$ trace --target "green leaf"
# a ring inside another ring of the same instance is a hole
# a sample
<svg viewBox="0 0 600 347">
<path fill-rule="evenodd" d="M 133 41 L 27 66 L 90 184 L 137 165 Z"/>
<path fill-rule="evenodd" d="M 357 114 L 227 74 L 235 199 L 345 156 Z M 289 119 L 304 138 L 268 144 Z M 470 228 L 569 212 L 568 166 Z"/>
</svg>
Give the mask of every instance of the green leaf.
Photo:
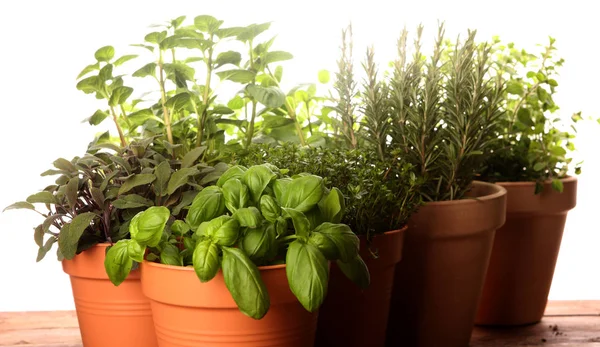
<svg viewBox="0 0 600 347">
<path fill-rule="evenodd" d="M 127 192 L 136 187 L 146 185 L 151 183 L 156 180 L 156 176 L 153 174 L 137 174 L 132 176 L 125 180 L 119 190 L 119 196 Z"/>
<path fill-rule="evenodd" d="M 167 187 L 167 193 L 170 195 L 174 193 L 177 189 L 188 183 L 189 177 L 199 174 L 198 170 L 194 168 L 182 168 L 172 174 Z"/>
<path fill-rule="evenodd" d="M 345 276 L 353 282 L 362 289 L 368 288 L 370 281 L 370 274 L 366 264 L 360 256 L 357 256 L 349 262 L 343 262 L 339 260 L 336 262 L 338 266 Z"/>
<path fill-rule="evenodd" d="M 263 195 L 260 200 L 260 208 L 261 212 L 265 219 L 271 222 L 275 222 L 281 215 L 281 209 L 279 205 L 274 198 L 268 195 Z"/>
<path fill-rule="evenodd" d="M 137 70 L 131 75 L 134 77 L 141 77 L 152 76 L 156 76 L 156 72 L 157 64 L 155 63 L 150 63 Z"/>
<path fill-rule="evenodd" d="M 233 213 L 242 208 L 247 207 L 250 196 L 249 191 L 247 186 L 242 183 L 238 178 L 228 179 L 223 185 L 222 188 L 223 196 L 225 200 L 225 205 L 228 210 Z"/>
<path fill-rule="evenodd" d="M 141 196 L 136 194 L 127 194 L 112 202 L 113 206 L 118 209 L 126 209 L 144 207 L 152 206 L 154 202 Z"/>
<path fill-rule="evenodd" d="M 166 38 L 167 34 L 166 30 L 161 32 L 153 32 L 146 35 L 144 39 L 147 42 L 155 44 L 159 44 Z"/>
<path fill-rule="evenodd" d="M 562 193 L 564 188 L 564 186 L 562 180 L 558 179 L 553 179 L 551 184 L 553 189 L 558 192 Z"/>
<path fill-rule="evenodd" d="M 34 230 L 34 240 L 36 244 L 39 247 L 43 247 L 44 230 L 43 225 L 38 225 Z"/>
<path fill-rule="evenodd" d="M 137 214 L 134 217 L 131 221 L 129 229 L 131 236 L 131 238 L 141 245 L 144 246 L 154 247 L 158 245 L 162 237 L 163 231 L 170 216 L 170 212 L 169 209 L 163 206 L 153 206 L 144 211 Z"/>
<path fill-rule="evenodd" d="M 175 220 L 177 221 L 174 221 L 170 228 L 173 233 L 180 236 L 186 234 L 190 229 L 190 228 L 184 221 L 180 220 Z"/>
<path fill-rule="evenodd" d="M 552 155 L 560 157 L 565 156 L 567 153 L 566 149 L 560 146 L 554 146 L 549 149 L 549 150 Z"/>
<path fill-rule="evenodd" d="M 310 222 L 304 213 L 294 209 L 288 208 L 282 208 L 285 215 L 289 216 L 292 220 L 296 234 L 301 237 L 308 238 L 310 231 Z"/>
<path fill-rule="evenodd" d="M 335 260 L 340 258 L 339 253 L 337 245 L 328 237 L 321 233 L 315 232 L 310 234 L 308 242 L 319 249 L 328 260 Z"/>
<path fill-rule="evenodd" d="M 536 162 L 538 163 L 535 163 L 533 168 L 535 172 L 536 171 L 541 171 L 545 169 L 546 167 L 546 163 L 540 162 Z"/>
<path fill-rule="evenodd" d="M 329 83 L 330 79 L 330 74 L 328 70 L 320 70 L 318 73 L 318 79 L 321 84 L 325 84 Z"/>
<path fill-rule="evenodd" d="M 210 221 L 208 226 L 209 232 L 213 239 L 218 245 L 223 246 L 233 246 L 236 242 L 238 238 L 240 225 L 238 221 L 230 216 L 220 216 Z"/>
<path fill-rule="evenodd" d="M 276 174 L 267 166 L 263 164 L 264 165 L 256 165 L 251 167 L 246 171 L 242 177 L 242 181 L 248 188 L 250 192 L 251 199 L 254 204 L 258 204 L 263 192 L 270 182 L 276 178 Z"/>
<path fill-rule="evenodd" d="M 214 33 L 222 25 L 223 21 L 218 20 L 214 17 L 209 15 L 201 15 L 194 18 L 194 24 L 197 29 L 203 32 L 210 33 Z"/>
<path fill-rule="evenodd" d="M 219 77 L 221 81 L 226 80 L 230 81 L 244 84 L 249 83 L 253 81 L 257 73 L 251 71 L 240 69 L 231 69 L 233 70 L 228 70 L 216 73 Z"/>
<path fill-rule="evenodd" d="M 242 109 L 245 104 L 243 98 L 238 95 L 235 96 L 235 97 L 230 100 L 227 104 L 228 107 L 234 110 L 238 110 Z"/>
<path fill-rule="evenodd" d="M 97 77 L 99 76 L 90 76 L 78 82 L 76 86 L 77 89 L 82 91 L 87 94 L 95 93 L 100 90 L 102 86 L 102 81 Z"/>
<path fill-rule="evenodd" d="M 223 195 L 220 188 L 213 185 L 202 190 L 194 199 L 186 217 L 186 221 L 192 230 L 194 231 L 199 227 L 201 223 L 211 220 L 218 216 L 222 215 L 225 211 L 225 207 Z"/>
<path fill-rule="evenodd" d="M 274 73 L 274 76 L 278 83 L 281 82 L 283 73 L 283 68 L 281 66 L 277 66 Z"/>
<path fill-rule="evenodd" d="M 113 66 L 112 64 L 108 64 L 101 68 L 99 72 L 98 77 L 103 83 L 113 78 L 112 71 L 113 73 Z"/>
<path fill-rule="evenodd" d="M 270 301 L 268 292 L 257 267 L 248 257 L 244 252 L 237 248 L 222 247 L 223 253 L 222 267 L 225 283 L 228 289 L 241 312 L 250 317 L 256 319 L 261 319 L 268 312 L 270 305 Z"/>
<path fill-rule="evenodd" d="M 76 167 L 69 161 L 63 158 L 59 158 L 53 162 L 53 164 L 57 169 L 66 171 L 70 173 L 73 173 L 78 171 Z"/>
<path fill-rule="evenodd" d="M 155 192 L 157 196 L 162 196 L 166 195 L 168 183 L 171 176 L 171 168 L 168 161 L 164 160 L 154 169 L 154 175 L 156 178 L 154 185 Z"/>
<path fill-rule="evenodd" d="M 111 60 L 114 56 L 115 52 L 115 49 L 111 46 L 104 46 L 96 51 L 95 54 L 95 58 L 100 62 L 107 62 Z"/>
<path fill-rule="evenodd" d="M 114 245 L 108 248 L 105 258 L 104 264 L 106 273 L 113 284 L 116 286 L 120 285 L 128 276 L 133 266 L 133 261 L 129 255 L 128 251 L 129 247 L 129 243 L 135 241 L 129 240 L 120 240 Z"/>
<path fill-rule="evenodd" d="M 76 205 L 78 201 L 79 180 L 78 176 L 73 176 L 68 182 L 66 186 L 65 193 L 68 205 L 70 206 L 72 210 L 75 210 Z"/>
<path fill-rule="evenodd" d="M 56 204 L 56 200 L 52 193 L 46 191 L 42 191 L 32 195 L 25 200 L 29 203 L 39 203 L 52 204 Z"/>
<path fill-rule="evenodd" d="M 115 61 L 113 63 L 114 66 L 119 66 L 125 63 L 126 62 L 136 58 L 139 55 L 126 55 L 122 56 Z"/>
<path fill-rule="evenodd" d="M 53 244 L 57 242 L 57 239 L 54 237 L 50 237 L 46 242 L 42 248 L 41 246 L 38 250 L 38 254 L 36 259 L 36 263 L 42 260 L 50 249 L 52 248 Z"/>
<path fill-rule="evenodd" d="M 189 105 L 191 98 L 190 94 L 186 91 L 175 95 L 167 100 L 165 104 L 166 107 L 173 108 L 174 112 L 178 112 L 182 109 Z"/>
<path fill-rule="evenodd" d="M 173 209 L 172 207 L 172 213 L 174 216 L 179 215 L 181 211 L 183 208 L 187 208 L 191 204 L 198 193 L 197 191 L 184 191 L 181 200 Z"/>
<path fill-rule="evenodd" d="M 273 189 L 275 196 L 276 200 L 281 204 L 287 191 L 289 186 L 292 181 L 292 179 L 288 178 L 284 178 L 280 179 L 276 179 L 273 185 Z"/>
<path fill-rule="evenodd" d="M 94 126 L 99 124 L 103 121 L 108 117 L 109 117 L 109 114 L 101 110 L 97 110 L 92 116 L 87 119 L 87 120 L 90 125 L 94 125 Z"/>
<path fill-rule="evenodd" d="M 524 91 L 522 84 L 519 82 L 510 80 L 507 84 L 507 88 L 506 89 L 509 94 L 520 95 L 521 95 L 525 92 Z"/>
<path fill-rule="evenodd" d="M 259 35 L 270 28 L 271 23 L 267 21 L 267 23 L 256 24 L 252 24 L 244 28 L 243 32 L 239 33 L 237 37 L 237 39 L 243 42 L 247 42 L 253 40 Z"/>
<path fill-rule="evenodd" d="M 283 51 L 271 51 L 273 52 L 268 52 L 266 53 L 262 62 L 265 64 L 268 64 L 276 62 L 289 60 L 293 58 L 293 56 L 291 53 Z"/>
<path fill-rule="evenodd" d="M 271 108 L 277 108 L 282 106 L 285 102 L 285 95 L 281 89 L 277 87 L 273 86 L 269 87 L 264 87 L 253 84 L 251 84 L 246 87 L 246 91 L 256 100 L 265 106 Z"/>
<path fill-rule="evenodd" d="M 35 208 L 33 204 L 29 203 L 30 202 L 20 201 L 22 202 L 17 202 L 10 205 L 5 208 L 4 208 L 3 212 L 14 209 L 26 209 L 35 210 Z"/>
<path fill-rule="evenodd" d="M 331 240 L 336 245 L 340 259 L 344 262 L 348 262 L 355 258 L 358 254 L 359 248 L 359 239 L 352 231 L 348 225 L 344 224 L 335 224 L 326 222 L 318 226 L 313 232 L 322 234 Z"/>
<path fill-rule="evenodd" d="M 289 246 L 286 258 L 286 273 L 291 290 L 305 309 L 311 312 L 315 312 L 321 305 L 327 293 L 328 281 L 328 264 L 327 260 L 324 256 L 315 246 L 297 240 L 292 242 Z"/>
<path fill-rule="evenodd" d="M 314 175 L 306 175 L 294 179 L 290 182 L 283 194 L 281 203 L 282 207 L 291 208 L 302 212 L 306 212 L 313 208 L 322 198 L 324 190 L 322 178 Z"/>
<path fill-rule="evenodd" d="M 247 168 L 243 166 L 237 165 L 232 167 L 231 167 L 222 174 L 219 178 L 217 182 L 217 186 L 222 187 L 228 180 L 233 179 L 241 179 L 241 178 L 247 170 Z"/>
<path fill-rule="evenodd" d="M 109 101 L 109 105 L 114 107 L 115 106 L 125 103 L 127 99 L 133 93 L 133 89 L 129 87 L 123 86 L 119 86 L 113 90 L 112 94 Z"/>
<path fill-rule="evenodd" d="M 193 266 L 196 273 L 201 282 L 204 283 L 209 281 L 214 278 L 220 268 L 219 253 L 219 247 L 208 238 L 197 243 L 193 253 Z"/>
<path fill-rule="evenodd" d="M 216 65 L 215 68 L 219 68 L 221 66 L 228 64 L 239 66 L 240 63 L 242 58 L 240 53 L 235 51 L 227 51 L 219 54 L 215 60 Z"/>
<path fill-rule="evenodd" d="M 135 261 L 140 263 L 143 262 L 144 255 L 145 253 L 146 247 L 141 245 L 134 240 L 130 240 L 130 242 L 128 242 L 128 250 L 127 250 L 129 257 Z"/>
<path fill-rule="evenodd" d="M 550 86 L 557 87 L 558 85 L 557 81 L 553 79 L 550 79 L 547 81 Z"/>
<path fill-rule="evenodd" d="M 95 63 L 87 66 L 82 70 L 76 78 L 77 80 L 84 76 L 93 71 L 96 71 L 100 69 L 100 67 L 99 63 Z"/>
<path fill-rule="evenodd" d="M 75 216 L 70 224 L 65 224 L 60 231 L 58 243 L 62 253 L 66 259 L 70 260 L 75 256 L 77 249 L 77 245 L 83 233 L 97 215 L 91 212 L 87 212 Z"/>
<path fill-rule="evenodd" d="M 343 217 L 344 212 L 345 208 L 345 202 L 344 197 L 342 193 L 339 189 L 334 187 L 319 201 L 318 206 L 324 220 L 334 223 L 340 223 Z"/>
<path fill-rule="evenodd" d="M 240 226 L 245 227 L 252 228 L 256 228 L 261 225 L 262 217 L 260 211 L 255 207 L 249 207 L 245 208 L 241 208 L 236 211 L 232 216 L 239 222 Z"/>
<path fill-rule="evenodd" d="M 206 148 L 205 146 L 201 146 L 193 149 L 188 152 L 184 157 L 182 161 L 181 168 L 187 168 L 193 166 L 200 156 L 205 152 Z"/>
<path fill-rule="evenodd" d="M 183 266 L 183 259 L 181 255 L 178 247 L 170 243 L 165 243 L 163 248 L 160 254 L 160 263 L 167 265 L 179 266 Z"/>
<path fill-rule="evenodd" d="M 266 260 L 273 257 L 273 253 L 277 251 L 276 236 L 275 228 L 273 224 L 269 224 L 256 228 L 247 230 L 244 235 L 239 244 L 239 247 L 256 263 L 262 263 Z"/>
</svg>

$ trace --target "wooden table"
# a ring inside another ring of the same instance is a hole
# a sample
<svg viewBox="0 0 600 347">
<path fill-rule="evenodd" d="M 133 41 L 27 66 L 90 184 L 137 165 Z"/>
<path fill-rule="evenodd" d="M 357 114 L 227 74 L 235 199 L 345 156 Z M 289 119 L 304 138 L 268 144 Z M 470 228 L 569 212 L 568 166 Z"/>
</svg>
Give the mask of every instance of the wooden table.
<svg viewBox="0 0 600 347">
<path fill-rule="evenodd" d="M 474 328 L 471 347 L 528 346 L 543 346 L 600 347 L 600 301 L 554 301 L 549 303 L 544 319 L 540 324 L 516 328 L 494 329 Z M 71 311 L 55 311 L 53 312 L 34 312 L 0 313 L 0 347 L 82 347 L 75 313 Z"/>
</svg>

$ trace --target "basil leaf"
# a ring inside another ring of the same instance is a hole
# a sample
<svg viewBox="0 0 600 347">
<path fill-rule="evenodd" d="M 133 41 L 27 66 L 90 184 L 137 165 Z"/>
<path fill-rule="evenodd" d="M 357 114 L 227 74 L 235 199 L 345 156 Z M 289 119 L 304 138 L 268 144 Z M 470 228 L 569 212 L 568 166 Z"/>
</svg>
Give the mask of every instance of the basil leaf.
<svg viewBox="0 0 600 347">
<path fill-rule="evenodd" d="M 250 198 L 249 193 L 248 187 L 242 183 L 238 178 L 232 178 L 223 184 L 222 189 L 224 199 L 226 208 L 231 212 L 234 213 L 239 209 L 246 207 Z"/>
<path fill-rule="evenodd" d="M 328 237 L 321 233 L 314 232 L 309 236 L 308 242 L 319 249 L 328 260 L 334 260 L 339 259 L 339 252 L 336 244 Z"/>
<path fill-rule="evenodd" d="M 276 200 L 281 204 L 283 202 L 284 196 L 288 189 L 288 187 L 292 181 L 292 179 L 290 178 L 281 178 L 283 179 L 278 179 L 274 181 L 273 187 L 273 191 L 275 195 Z"/>
<path fill-rule="evenodd" d="M 128 245 L 127 251 L 130 258 L 135 261 L 140 263 L 143 262 L 144 255 L 146 248 L 145 246 L 142 246 L 134 240 L 129 240 Z"/>
<path fill-rule="evenodd" d="M 335 244 L 339 255 L 339 259 L 346 262 L 350 261 L 358 255 L 359 247 L 360 242 L 358 238 L 346 224 L 335 224 L 326 222 L 320 225 L 315 230 L 314 228 L 313 233 L 319 233 L 325 236 Z"/>
<path fill-rule="evenodd" d="M 324 192 L 324 188 L 322 178 L 314 175 L 306 175 L 294 179 L 290 182 L 283 194 L 281 203 L 282 207 L 292 208 L 301 212 L 306 212 L 313 208 L 321 199 Z"/>
<path fill-rule="evenodd" d="M 179 248 L 173 244 L 165 242 L 161 252 L 160 253 L 160 262 L 163 264 L 177 266 L 183 266 L 183 260 L 180 254 Z"/>
<path fill-rule="evenodd" d="M 357 285 L 362 289 L 366 289 L 370 283 L 370 274 L 368 269 L 361 257 L 357 255 L 356 257 L 352 259 L 348 262 L 343 262 L 339 259 L 336 263 L 345 276 Z"/>
<path fill-rule="evenodd" d="M 225 206 L 222 192 L 220 188 L 215 186 L 211 186 L 202 190 L 194 199 L 186 217 L 186 221 L 192 230 L 195 231 L 201 223 L 212 220 L 214 218 L 223 214 L 225 210 Z"/>
<path fill-rule="evenodd" d="M 173 233 L 180 236 L 186 234 L 190 229 L 190 228 L 184 221 L 180 220 L 176 220 L 171 226 L 170 228 Z"/>
<path fill-rule="evenodd" d="M 247 168 L 243 166 L 237 165 L 230 168 L 221 175 L 216 183 L 218 187 L 223 187 L 224 184 L 231 179 L 241 179 L 244 174 L 247 170 Z"/>
<path fill-rule="evenodd" d="M 342 193 L 339 189 L 334 187 L 323 198 L 319 201 L 318 206 L 320 212 L 325 221 L 336 223 L 340 223 L 342 219 L 345 208 L 345 204 L 344 197 Z"/>
<path fill-rule="evenodd" d="M 260 262 L 263 260 L 268 260 L 272 257 L 273 253 L 277 251 L 275 242 L 276 238 L 276 232 L 273 224 L 269 224 L 260 228 L 252 229 L 247 230 L 239 245 L 240 248 L 255 262 Z"/>
<path fill-rule="evenodd" d="M 246 171 L 242 177 L 242 182 L 248 187 L 252 200 L 254 204 L 258 204 L 261 196 L 266 187 L 270 184 L 270 182 L 276 178 L 276 174 L 268 167 L 264 165 L 256 165 L 251 167 Z"/>
<path fill-rule="evenodd" d="M 327 260 L 324 256 L 315 246 L 297 240 L 292 242 L 289 246 L 286 257 L 286 273 L 291 290 L 305 309 L 311 312 L 315 312 L 321 305 L 327 293 L 328 283 L 328 264 Z"/>
<path fill-rule="evenodd" d="M 260 209 L 264 218 L 270 222 L 276 222 L 277 218 L 281 216 L 281 209 L 279 205 L 272 196 L 268 195 L 263 195 L 260 200 Z"/>
<path fill-rule="evenodd" d="M 220 267 L 219 256 L 218 257 L 219 248 L 216 243 L 213 243 L 210 239 L 206 239 L 197 243 L 193 255 L 193 266 L 196 273 L 201 282 L 205 283 L 215 277 Z"/>
<path fill-rule="evenodd" d="M 129 255 L 128 251 L 130 242 L 134 242 L 131 240 L 121 240 L 109 248 L 106 254 L 104 264 L 106 273 L 113 284 L 116 286 L 120 285 L 128 276 L 133 266 L 133 261 Z"/>
<path fill-rule="evenodd" d="M 242 208 L 237 210 L 233 215 L 233 216 L 239 223 L 242 227 L 256 228 L 260 225 L 262 221 L 262 217 L 259 210 L 253 206 L 248 208 Z"/>
<path fill-rule="evenodd" d="M 168 208 L 161 206 L 153 206 L 142 212 L 136 214 L 130 223 L 129 231 L 132 239 L 139 243 L 140 245 L 154 247 L 158 245 L 162 237 L 163 231 L 170 216 Z"/>
<path fill-rule="evenodd" d="M 255 264 L 239 249 L 235 248 L 223 247 L 223 262 L 222 266 L 225 283 L 228 289 L 241 312 L 254 319 L 261 319 L 268 312 L 270 305 L 270 299 L 265 285 Z"/>
<path fill-rule="evenodd" d="M 235 244 L 239 235 L 239 230 L 240 226 L 238 221 L 232 217 L 228 216 L 220 216 L 210 221 L 208 225 L 208 229 L 207 233 L 211 236 L 216 243 L 221 246 L 231 246 Z"/>
<path fill-rule="evenodd" d="M 307 238 L 310 232 L 310 222 L 306 216 L 301 212 L 294 209 L 288 208 L 283 208 L 285 215 L 289 216 L 292 220 L 295 231 L 295 233 L 299 236 Z"/>
</svg>

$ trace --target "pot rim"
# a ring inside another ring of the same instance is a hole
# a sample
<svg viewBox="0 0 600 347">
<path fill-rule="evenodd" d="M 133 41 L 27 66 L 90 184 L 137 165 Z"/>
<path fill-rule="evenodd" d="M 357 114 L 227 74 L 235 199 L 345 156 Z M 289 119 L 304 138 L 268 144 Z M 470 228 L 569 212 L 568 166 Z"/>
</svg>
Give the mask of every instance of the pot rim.
<svg viewBox="0 0 600 347">
<path fill-rule="evenodd" d="M 533 186 L 537 183 L 534 181 L 514 181 L 516 182 L 508 181 L 499 181 L 494 183 L 495 184 L 503 186 L 516 187 L 526 187 Z M 577 177 L 573 176 L 566 176 L 563 178 L 558 179 L 564 183 L 568 183 L 575 182 L 577 181 Z M 551 184 L 552 181 L 553 180 L 549 179 L 544 181 L 544 184 Z"/>
<path fill-rule="evenodd" d="M 473 185 L 487 186 L 497 191 L 496 192 L 483 196 L 475 198 L 464 198 L 459 200 L 455 200 L 433 201 L 425 202 L 424 205 L 438 206 L 461 205 L 480 203 L 497 199 L 507 194 L 506 189 L 500 185 L 497 184 L 474 180 Z"/>
<path fill-rule="evenodd" d="M 143 264 L 148 265 L 146 266 L 151 266 L 168 270 L 179 271 L 195 271 L 193 266 L 176 266 L 157 263 L 148 261 L 144 258 Z M 276 264 L 278 265 L 259 266 L 258 269 L 260 271 L 269 271 L 278 270 L 286 267 L 286 264 Z"/>
</svg>

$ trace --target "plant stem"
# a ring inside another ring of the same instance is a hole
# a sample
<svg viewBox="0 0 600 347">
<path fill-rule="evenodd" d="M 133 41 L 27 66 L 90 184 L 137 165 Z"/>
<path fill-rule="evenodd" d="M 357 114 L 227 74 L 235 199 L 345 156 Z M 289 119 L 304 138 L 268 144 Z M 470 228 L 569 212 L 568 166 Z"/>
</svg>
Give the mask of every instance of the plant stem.
<svg viewBox="0 0 600 347">
<path fill-rule="evenodd" d="M 122 130 L 122 129 L 118 123 L 118 117 L 114 109 L 111 105 L 110 110 L 119 135 L 122 147 L 125 148 L 127 145 L 124 134 Z"/>
<path fill-rule="evenodd" d="M 203 137 L 205 123 L 206 121 L 209 103 L 210 91 L 210 87 L 212 71 L 213 57 L 213 50 L 212 45 L 208 50 L 208 54 L 206 62 L 207 70 L 207 74 L 205 84 L 203 99 L 203 105 L 202 114 L 198 116 L 198 132 L 196 144 L 196 148 L 201 145 Z M 211 35 L 211 43 L 213 40 L 213 35 Z"/>
<path fill-rule="evenodd" d="M 165 125 L 167 132 L 167 136 L 169 143 L 174 144 L 171 126 L 171 121 L 167 106 L 166 105 L 166 101 L 165 84 L 163 62 L 163 52 L 164 51 L 160 50 L 159 61 L 158 59 L 159 73 L 159 80 L 161 95 L 161 100 Z"/>
<path fill-rule="evenodd" d="M 254 133 L 254 125 L 256 114 L 257 104 L 256 100 L 252 99 L 252 103 L 251 120 L 249 124 L 248 130 L 246 138 L 246 147 L 249 147 L 252 141 L 252 140 Z"/>
</svg>

